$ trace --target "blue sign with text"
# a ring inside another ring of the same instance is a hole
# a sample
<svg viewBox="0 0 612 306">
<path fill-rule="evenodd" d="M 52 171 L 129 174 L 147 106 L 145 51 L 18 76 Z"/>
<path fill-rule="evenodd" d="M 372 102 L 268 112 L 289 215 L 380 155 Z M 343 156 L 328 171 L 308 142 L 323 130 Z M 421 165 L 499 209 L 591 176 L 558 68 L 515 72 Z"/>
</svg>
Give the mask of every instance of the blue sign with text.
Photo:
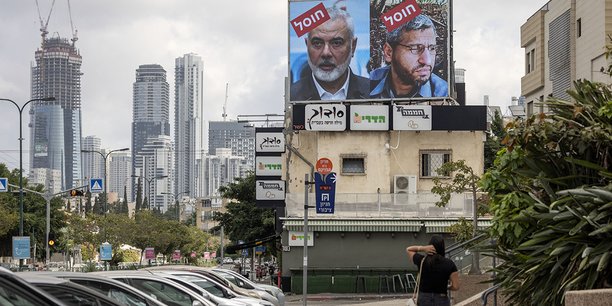
<svg viewBox="0 0 612 306">
<path fill-rule="evenodd" d="M 335 195 L 336 177 L 336 173 L 332 172 L 325 176 L 317 172 L 315 175 L 315 186 L 316 208 L 316 213 L 325 214 L 333 214 L 335 207 Z"/>
<path fill-rule="evenodd" d="M 106 261 L 106 260 L 110 261 L 112 258 L 112 245 L 109 243 L 103 243 L 100 247 L 100 260 Z"/>
<path fill-rule="evenodd" d="M 30 237 L 28 236 L 14 236 L 12 237 L 13 247 L 13 258 L 16 259 L 29 259 L 30 257 Z"/>
</svg>

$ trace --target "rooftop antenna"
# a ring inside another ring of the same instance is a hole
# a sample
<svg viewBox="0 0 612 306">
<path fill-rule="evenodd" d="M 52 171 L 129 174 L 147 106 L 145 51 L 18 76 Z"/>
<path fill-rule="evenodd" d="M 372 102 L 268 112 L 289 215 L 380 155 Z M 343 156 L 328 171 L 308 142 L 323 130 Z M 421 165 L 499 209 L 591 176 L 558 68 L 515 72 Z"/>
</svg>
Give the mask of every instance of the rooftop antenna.
<svg viewBox="0 0 612 306">
<path fill-rule="evenodd" d="M 225 100 L 223 107 L 223 111 L 222 115 L 223 121 L 226 121 L 227 114 L 226 109 L 227 106 L 228 92 L 229 83 L 226 83 L 226 87 Z"/>
</svg>

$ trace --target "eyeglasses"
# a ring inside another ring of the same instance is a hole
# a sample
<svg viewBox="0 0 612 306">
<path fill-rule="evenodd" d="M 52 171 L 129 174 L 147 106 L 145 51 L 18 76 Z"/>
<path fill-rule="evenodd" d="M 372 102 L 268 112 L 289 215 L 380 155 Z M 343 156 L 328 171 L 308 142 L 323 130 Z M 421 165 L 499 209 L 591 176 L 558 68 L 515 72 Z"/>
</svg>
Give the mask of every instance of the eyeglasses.
<svg viewBox="0 0 612 306">
<path fill-rule="evenodd" d="M 412 54 L 417 55 L 421 55 L 424 51 L 426 49 L 431 53 L 436 53 L 436 51 L 437 45 L 428 45 L 426 46 L 422 44 L 416 44 L 406 45 L 398 43 L 399 46 L 402 46 L 408 49 Z"/>
</svg>

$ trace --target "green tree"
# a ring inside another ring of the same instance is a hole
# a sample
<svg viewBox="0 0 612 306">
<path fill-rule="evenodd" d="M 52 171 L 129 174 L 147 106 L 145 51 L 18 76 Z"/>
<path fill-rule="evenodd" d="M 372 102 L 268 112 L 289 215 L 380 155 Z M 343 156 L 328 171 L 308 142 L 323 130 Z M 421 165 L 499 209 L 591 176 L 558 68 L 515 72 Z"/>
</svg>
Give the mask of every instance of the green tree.
<svg viewBox="0 0 612 306">
<path fill-rule="evenodd" d="M 523 120 L 518 119 L 508 125 L 504 146 L 493 166 L 483 177 L 483 187 L 489 194 L 491 211 L 494 217 L 489 233 L 498 241 L 493 251 L 503 262 L 497 269 L 497 280 L 511 303 L 517 305 L 563 305 L 565 291 L 601 288 L 609 285 L 612 278 L 612 268 L 610 257 L 612 250 L 612 173 L 609 168 L 612 157 L 612 94 L 608 85 L 581 80 L 574 83 L 575 90 L 569 92 L 573 101 L 550 99 L 545 102 L 550 114 L 539 114 Z"/>
<path fill-rule="evenodd" d="M 435 194 L 440 196 L 440 200 L 435 204 L 441 208 L 447 205 L 451 198 L 452 194 L 462 194 L 469 191 L 472 195 L 473 203 L 473 213 L 472 218 L 473 222 L 472 229 L 472 237 L 476 237 L 478 233 L 477 228 L 479 205 L 478 196 L 480 177 L 476 175 L 473 169 L 466 164 L 464 160 L 444 163 L 441 167 L 437 169 L 437 173 L 444 176 L 433 178 L 434 186 L 431 191 Z M 478 252 L 473 252 L 470 274 L 480 274 L 479 260 L 479 256 Z M 445 176 L 452 175 L 450 179 Z"/>
<path fill-rule="evenodd" d="M 142 188 L 141 179 L 142 178 L 138 177 L 137 186 L 136 195 L 135 212 L 142 210 Z"/>
<path fill-rule="evenodd" d="M 496 157 L 497 153 L 502 147 L 501 141 L 505 138 L 505 133 L 503 125 L 503 120 L 499 112 L 496 109 L 491 125 L 491 129 L 486 135 L 486 139 L 484 145 L 484 170 L 488 169 L 493 166 L 493 163 Z"/>
<path fill-rule="evenodd" d="M 255 175 L 250 173 L 244 178 L 238 178 L 235 182 L 223 187 L 219 189 L 223 197 L 229 199 L 234 199 L 226 205 L 226 212 L 215 214 L 214 220 L 219 221 L 219 225 L 211 230 L 218 230 L 219 226 L 223 226 L 225 232 L 232 241 L 244 240 L 245 241 L 251 241 L 275 235 L 275 219 L 274 210 L 257 208 L 255 204 Z"/>
<path fill-rule="evenodd" d="M 86 194 L 86 195 L 85 214 L 89 214 L 93 212 L 92 209 L 92 193 L 88 191 Z"/>
</svg>

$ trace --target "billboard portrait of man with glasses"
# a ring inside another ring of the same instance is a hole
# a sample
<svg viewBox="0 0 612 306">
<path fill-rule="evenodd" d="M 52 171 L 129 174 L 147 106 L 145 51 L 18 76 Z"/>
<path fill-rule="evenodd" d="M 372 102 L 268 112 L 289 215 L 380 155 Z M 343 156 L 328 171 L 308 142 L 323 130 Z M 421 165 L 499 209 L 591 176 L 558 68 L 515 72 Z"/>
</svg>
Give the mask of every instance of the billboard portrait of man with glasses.
<svg viewBox="0 0 612 306">
<path fill-rule="evenodd" d="M 431 18 L 424 14 L 420 14 L 410 21 L 388 33 L 382 51 L 382 56 L 387 65 L 373 70 L 370 74 L 371 89 L 370 98 L 416 98 L 439 97 L 449 97 L 448 82 L 434 73 L 436 64 L 436 57 L 439 47 L 437 43 L 438 39 L 434 23 Z"/>
</svg>

